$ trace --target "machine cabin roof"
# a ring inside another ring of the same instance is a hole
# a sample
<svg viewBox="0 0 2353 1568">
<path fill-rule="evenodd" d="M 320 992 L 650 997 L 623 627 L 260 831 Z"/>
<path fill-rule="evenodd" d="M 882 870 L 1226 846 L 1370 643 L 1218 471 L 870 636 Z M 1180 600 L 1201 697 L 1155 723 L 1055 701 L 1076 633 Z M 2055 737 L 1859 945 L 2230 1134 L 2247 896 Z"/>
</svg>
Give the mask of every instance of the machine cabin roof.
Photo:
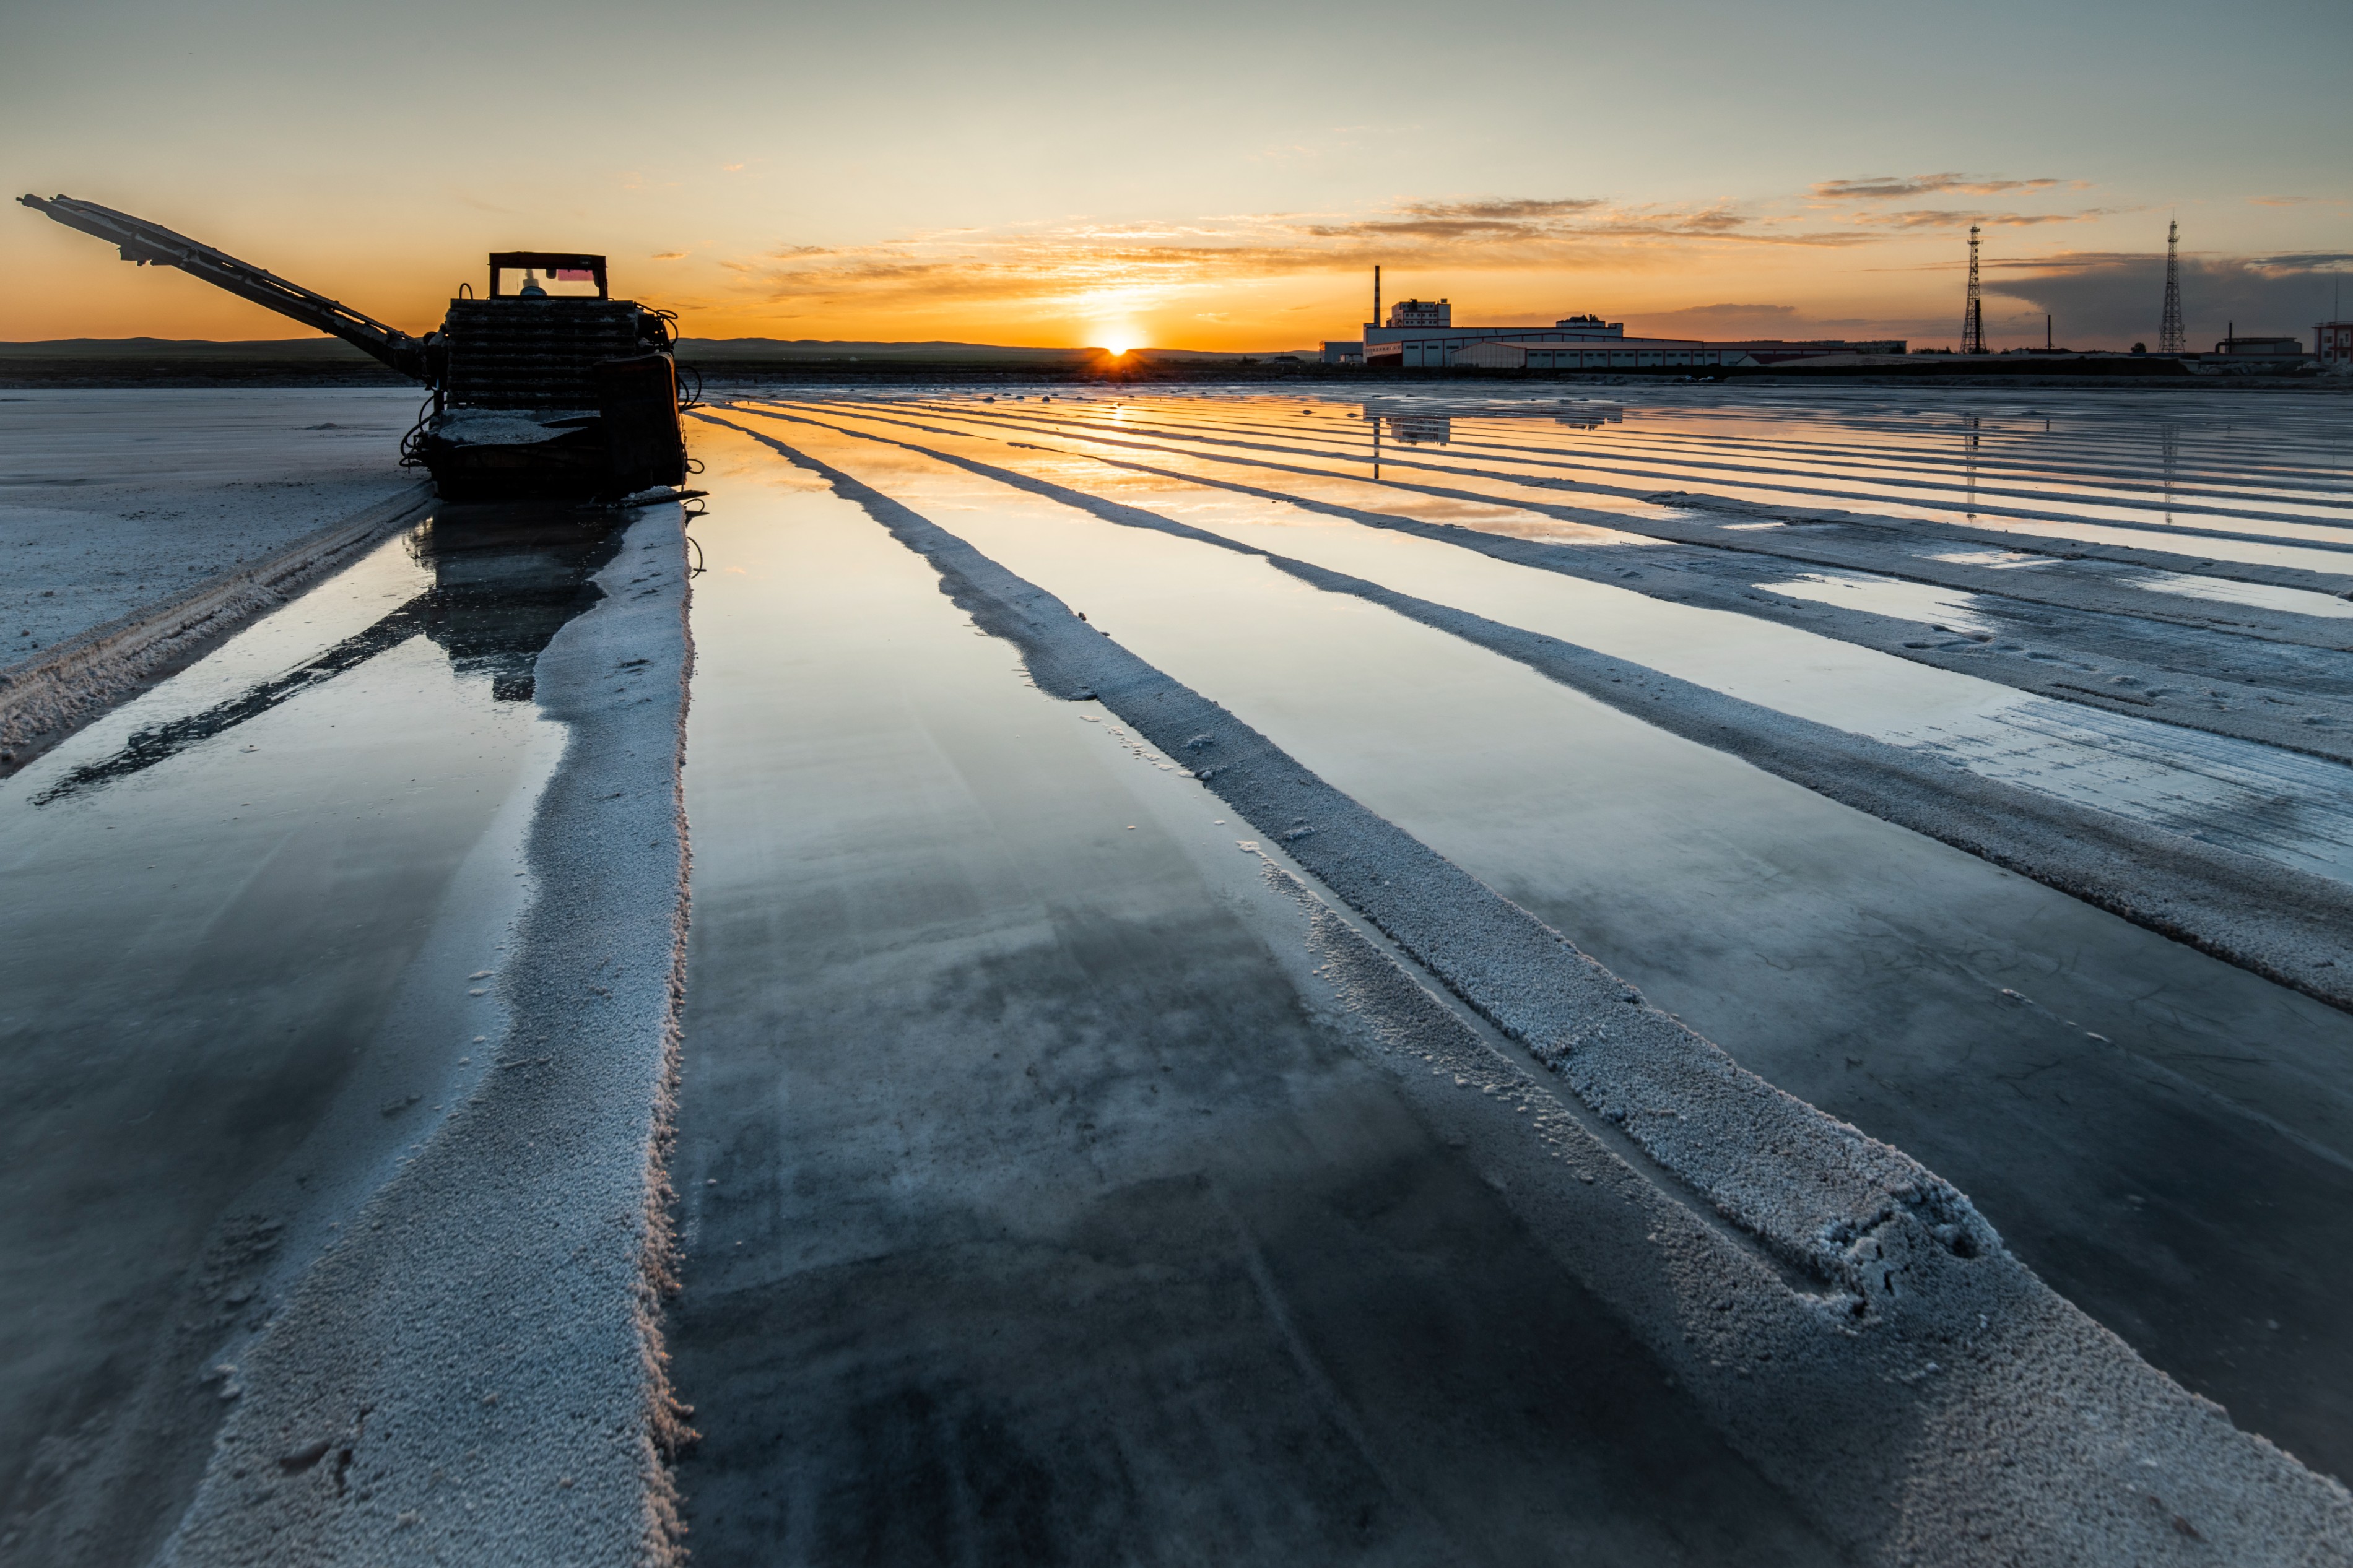
<svg viewBox="0 0 2353 1568">
<path fill-rule="evenodd" d="M 501 298 L 501 275 L 505 271 L 520 269 L 543 271 L 553 275 L 566 272 L 589 272 L 600 300 L 609 299 L 606 257 L 597 254 L 517 251 L 489 254 L 489 298 Z"/>
</svg>

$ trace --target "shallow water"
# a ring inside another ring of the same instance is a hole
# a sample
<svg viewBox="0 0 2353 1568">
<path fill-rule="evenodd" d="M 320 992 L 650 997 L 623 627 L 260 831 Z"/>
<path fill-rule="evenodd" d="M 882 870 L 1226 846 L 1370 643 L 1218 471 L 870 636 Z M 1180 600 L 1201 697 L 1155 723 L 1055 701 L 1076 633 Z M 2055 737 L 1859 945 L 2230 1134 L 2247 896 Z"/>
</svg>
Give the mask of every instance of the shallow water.
<svg viewBox="0 0 2353 1568">
<path fill-rule="evenodd" d="M 1358 600 L 1324 594 L 1215 544 L 1130 526 L 898 447 L 754 412 L 746 423 L 848 470 L 1057 595 L 1097 627 L 1249 721 L 1324 777 L 1535 911 L 1768 1078 L 1916 1155 L 1971 1193 L 2030 1264 L 2157 1363 L 2311 1462 L 2341 1474 L 2353 1468 L 2353 1341 L 2334 1304 L 2353 1279 L 2314 1274 L 2353 1187 L 2353 1019 L 1951 849 L 1855 813 L 1552 685 L 1521 667 Z M 951 452 L 1630 658 L 1769 705 L 1953 754 L 1969 766 L 2201 831 L 2222 828 L 2295 863 L 2343 872 L 2344 770 L 2332 763 L 2038 699 L 1781 627 L 1560 578 L 1250 497 L 1119 470 L 990 437 L 912 434 L 871 402 L 802 403 L 787 412 Z M 1312 424 L 1299 399 L 1268 400 L 1220 416 Z M 757 451 L 723 431 L 706 448 L 755 468 Z"/>
<path fill-rule="evenodd" d="M 1428 538 L 1409 536 L 1171 478 L 1110 468 L 1088 457 L 1024 451 L 1008 438 L 934 434 L 838 405 L 798 408 L 803 420 L 753 421 L 772 433 L 828 442 L 828 457 L 860 473 L 877 465 L 953 509 L 968 510 L 1006 487 L 885 445 L 820 436 L 830 426 L 1042 477 L 1082 494 L 1125 503 L 1253 547 L 1292 556 L 1618 657 L 1797 716 L 1927 752 L 1977 773 L 2199 837 L 2317 875 L 2353 880 L 2353 769 L 2328 760 L 2063 702 L 1754 618 L 1498 562 Z M 1978 629 L 1978 616 L 1951 607 L 1974 596 L 1849 574 L 1834 587 L 1813 576 L 1769 590 L 1915 620 L 1926 636 Z M 1149 569 L 1156 584 L 1217 595 L 1214 551 L 1155 552 Z M 1641 576 L 1647 563 L 1630 547 L 1625 576 Z M 1330 500 L 1335 487 L 1321 482 L 1298 489 Z M 1351 504 L 1383 507 L 1378 496 L 1358 496 Z M 1399 509 L 1447 521 L 1426 506 Z M 1025 509 L 1053 504 L 1022 497 Z"/>
<path fill-rule="evenodd" d="M 0 1289 L 0 1479 L 16 1547 L 48 1561 L 141 1562 L 194 1486 L 217 1415 L 237 1396 L 238 1348 L 265 1324 L 292 1279 L 485 1063 L 471 1042 L 499 1033 L 491 985 L 506 926 L 529 893 L 519 856 L 531 808 L 564 743 L 531 702 L 531 661 L 557 626 L 594 599 L 583 581 L 606 552 L 606 522 L 443 512 L 403 534 L 0 784 L 0 1118 L 10 1194 L 0 1245 L 13 1262 Z"/>
<path fill-rule="evenodd" d="M 1524 1234 L 1501 1200 L 1319 1021 L 1274 950 L 1299 947 L 1207 793 L 1088 708 L 1044 698 L 939 594 L 934 574 L 844 501 L 736 446 L 705 444 L 714 510 L 696 530 L 710 566 L 693 609 L 699 663 L 687 768 L 697 868 L 678 1166 L 687 1255 L 670 1334 L 676 1376 L 704 1436 L 679 1473 L 700 1562 L 1152 1560 L 1176 1542 L 1216 1561 L 1824 1561 L 1828 1552 L 1663 1381 L 1651 1358 Z"/>
</svg>

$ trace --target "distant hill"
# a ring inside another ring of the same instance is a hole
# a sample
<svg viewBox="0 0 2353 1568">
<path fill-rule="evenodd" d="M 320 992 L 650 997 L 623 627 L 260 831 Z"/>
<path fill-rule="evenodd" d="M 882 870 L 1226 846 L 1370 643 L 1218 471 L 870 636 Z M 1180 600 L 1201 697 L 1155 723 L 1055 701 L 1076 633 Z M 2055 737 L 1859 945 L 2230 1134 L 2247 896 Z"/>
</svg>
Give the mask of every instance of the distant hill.
<svg viewBox="0 0 2353 1568">
<path fill-rule="evenodd" d="M 1090 361 L 1104 352 L 1100 349 L 997 345 L 944 341 L 910 342 L 685 338 L 677 344 L 681 359 L 714 364 L 867 361 L 939 363 L 1064 364 Z M 372 363 L 364 352 L 337 339 L 322 336 L 293 339 L 238 341 L 178 340 L 147 337 L 0 342 L 0 359 L 175 361 Z M 1212 361 L 1277 357 L 1284 353 L 1314 358 L 1314 350 L 1227 352 L 1145 348 L 1132 351 L 1132 357 L 1160 361 Z"/>
<path fill-rule="evenodd" d="M 285 340 L 229 341 L 176 340 L 144 337 L 112 339 L 81 338 L 22 342 L 0 342 L 0 359 L 66 360 L 70 359 L 152 361 L 174 360 L 269 361 L 274 362 L 301 361 L 376 363 L 360 349 L 332 337 L 319 336 Z"/>
<path fill-rule="evenodd" d="M 1062 363 L 1089 361 L 1103 353 L 1101 348 L 1064 348 L 995 345 L 946 341 L 909 342 L 681 338 L 677 348 L 681 358 L 706 363 L 871 360 L 943 363 Z M 1311 349 L 1228 352 L 1143 348 L 1132 351 L 1132 356 L 1154 360 L 1209 361 L 1271 357 L 1282 354 L 1312 355 Z"/>
<path fill-rule="evenodd" d="M 1139 348 L 1113 360 L 1102 349 L 1038 347 L 958 342 L 689 338 L 678 344 L 681 365 L 716 387 L 751 380 L 770 384 L 924 384 L 944 382 L 1005 384 L 1255 381 L 1334 374 L 1309 351 L 1254 353 Z M 0 387 L 335 385 L 417 386 L 360 350 L 335 338 L 237 341 L 79 338 L 0 343 Z"/>
</svg>

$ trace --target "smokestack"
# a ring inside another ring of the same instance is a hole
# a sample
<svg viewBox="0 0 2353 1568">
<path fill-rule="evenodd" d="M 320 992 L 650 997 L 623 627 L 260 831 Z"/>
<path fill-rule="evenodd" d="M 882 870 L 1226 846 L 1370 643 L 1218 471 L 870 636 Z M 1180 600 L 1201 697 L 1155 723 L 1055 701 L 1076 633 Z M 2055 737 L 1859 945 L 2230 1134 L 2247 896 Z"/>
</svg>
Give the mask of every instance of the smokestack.
<svg viewBox="0 0 2353 1568">
<path fill-rule="evenodd" d="M 1381 268 L 1377 263 L 1374 268 L 1372 326 L 1377 327 L 1380 324 L 1381 313 Z"/>
</svg>

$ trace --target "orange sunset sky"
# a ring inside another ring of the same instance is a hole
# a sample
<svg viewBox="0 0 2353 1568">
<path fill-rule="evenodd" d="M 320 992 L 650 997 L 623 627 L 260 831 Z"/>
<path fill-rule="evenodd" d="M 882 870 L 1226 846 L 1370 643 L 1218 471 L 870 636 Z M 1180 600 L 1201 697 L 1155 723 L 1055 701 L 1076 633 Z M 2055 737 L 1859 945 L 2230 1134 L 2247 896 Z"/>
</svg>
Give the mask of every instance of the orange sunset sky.
<svg viewBox="0 0 2353 1568">
<path fill-rule="evenodd" d="M 0 166 L 15 193 L 70 194 L 153 218 L 416 331 L 495 247 L 581 248 L 611 254 L 617 291 L 680 310 L 688 335 L 1282 350 L 1356 334 L 1379 261 L 1389 298 L 1446 295 L 1462 325 L 1535 322 L 1585 310 L 1671 336 L 1890 336 L 1947 344 L 1958 328 L 1967 226 L 1984 226 L 1992 342 L 2041 342 L 2047 310 L 2063 342 L 2108 348 L 2155 338 L 2166 220 L 2182 221 L 2190 337 L 2309 328 L 2329 311 L 2353 243 L 2347 142 L 2353 6 L 2336 4 L 1734 4 L 1197 5 L 509 5 L 80 1 L 0 16 Z M 0 225 L 0 337 L 290 337 L 301 329 L 174 273 L 123 266 L 101 244 L 13 205 Z"/>
</svg>

